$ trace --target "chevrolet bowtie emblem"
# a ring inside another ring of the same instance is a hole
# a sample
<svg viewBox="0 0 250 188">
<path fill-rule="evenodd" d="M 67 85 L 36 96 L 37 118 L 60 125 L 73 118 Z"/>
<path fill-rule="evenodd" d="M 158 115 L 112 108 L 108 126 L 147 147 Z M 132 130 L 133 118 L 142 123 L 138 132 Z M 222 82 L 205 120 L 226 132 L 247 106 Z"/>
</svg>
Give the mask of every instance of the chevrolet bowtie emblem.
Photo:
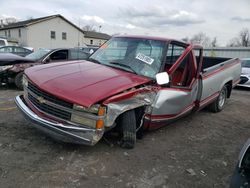
<svg viewBox="0 0 250 188">
<path fill-rule="evenodd" d="M 42 97 L 37 97 L 37 100 L 42 104 L 46 103 L 46 100 Z"/>
</svg>

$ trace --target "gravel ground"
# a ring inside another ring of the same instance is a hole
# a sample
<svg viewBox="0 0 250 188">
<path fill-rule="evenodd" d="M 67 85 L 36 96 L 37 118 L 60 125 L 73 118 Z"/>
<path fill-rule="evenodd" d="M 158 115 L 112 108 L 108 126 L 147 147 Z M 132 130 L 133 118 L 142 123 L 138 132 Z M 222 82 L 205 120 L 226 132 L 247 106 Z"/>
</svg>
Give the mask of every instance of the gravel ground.
<svg viewBox="0 0 250 188">
<path fill-rule="evenodd" d="M 233 90 L 231 99 L 228 102 L 225 109 L 219 113 L 211 113 L 206 109 L 181 119 L 174 123 L 159 130 L 146 133 L 144 138 L 138 141 L 134 150 L 127 150 L 120 148 L 117 144 L 112 145 L 108 144 L 103 140 L 95 146 L 91 147 L 59 143 L 45 136 L 29 125 L 16 108 L 13 101 L 13 97 L 22 92 L 13 89 L 0 86 L 0 183 L 0 187 L 89 187 L 93 188 L 108 187 L 168 188 L 175 187 L 203 187 L 228 187 L 229 181 L 235 167 L 240 150 L 244 143 L 250 136 L 250 90 L 238 89 Z"/>
</svg>

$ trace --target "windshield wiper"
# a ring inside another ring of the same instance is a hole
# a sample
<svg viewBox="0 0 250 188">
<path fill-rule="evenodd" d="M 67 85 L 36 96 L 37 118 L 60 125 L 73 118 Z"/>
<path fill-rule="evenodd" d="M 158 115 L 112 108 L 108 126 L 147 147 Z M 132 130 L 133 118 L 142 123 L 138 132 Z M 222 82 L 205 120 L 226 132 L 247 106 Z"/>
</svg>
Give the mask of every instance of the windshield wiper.
<svg viewBox="0 0 250 188">
<path fill-rule="evenodd" d="M 91 61 L 95 63 L 101 64 L 101 62 L 93 58 L 88 58 L 87 60 Z"/>
<path fill-rule="evenodd" d="M 136 74 L 138 73 L 128 65 L 122 63 L 116 62 L 110 62 L 108 63 L 118 65 L 124 67 L 128 69 L 132 72 Z"/>
</svg>

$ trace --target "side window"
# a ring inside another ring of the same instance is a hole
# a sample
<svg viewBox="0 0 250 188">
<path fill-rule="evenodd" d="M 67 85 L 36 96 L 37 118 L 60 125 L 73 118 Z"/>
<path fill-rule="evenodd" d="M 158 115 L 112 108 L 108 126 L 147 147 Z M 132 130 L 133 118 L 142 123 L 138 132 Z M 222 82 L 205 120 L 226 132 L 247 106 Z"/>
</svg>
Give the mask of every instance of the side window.
<svg viewBox="0 0 250 188">
<path fill-rule="evenodd" d="M 4 50 L 4 52 L 10 53 L 13 52 L 12 47 L 5 47 Z"/>
<path fill-rule="evenodd" d="M 89 54 L 86 53 L 80 50 L 70 50 L 69 53 L 69 58 L 67 59 L 72 60 L 87 59 Z"/>
<path fill-rule="evenodd" d="M 190 53 L 188 53 L 176 69 L 172 74 L 171 77 L 171 86 L 189 87 L 192 82 L 192 81 L 195 77 L 195 67 L 193 59 L 193 55 L 191 51 Z"/>
<path fill-rule="evenodd" d="M 63 60 L 67 60 L 68 56 L 68 51 L 66 50 L 59 50 L 61 51 L 57 51 L 51 54 L 50 56 L 50 60 L 53 61 Z"/>
<path fill-rule="evenodd" d="M 181 56 L 185 49 L 184 47 L 173 44 L 169 44 L 167 52 L 166 61 L 166 70 L 167 70 L 175 63 L 177 59 Z"/>
<path fill-rule="evenodd" d="M 26 50 L 25 49 L 16 47 L 15 49 L 14 47 L 15 52 L 25 52 Z"/>
</svg>

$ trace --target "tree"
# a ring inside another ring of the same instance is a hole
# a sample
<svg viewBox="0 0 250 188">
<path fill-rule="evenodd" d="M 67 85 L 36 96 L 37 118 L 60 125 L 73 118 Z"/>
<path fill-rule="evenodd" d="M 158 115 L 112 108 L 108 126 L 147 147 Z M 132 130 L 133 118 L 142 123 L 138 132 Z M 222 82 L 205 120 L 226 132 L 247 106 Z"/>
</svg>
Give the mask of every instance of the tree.
<svg viewBox="0 0 250 188">
<path fill-rule="evenodd" d="M 250 46 L 249 31 L 247 28 L 243 28 L 240 32 L 239 36 L 240 36 L 241 45 L 244 47 L 246 47 Z"/>
<path fill-rule="evenodd" d="M 190 41 L 190 42 L 194 44 L 195 42 L 195 44 L 199 44 L 205 47 L 209 47 L 211 46 L 211 42 L 209 41 L 211 41 L 209 37 L 204 33 L 202 32 L 200 32 L 194 35 L 193 36 Z"/>
<path fill-rule="evenodd" d="M 16 23 L 18 20 L 14 17 L 3 17 L 5 18 L 0 18 L 1 22 L 1 24 L 7 25 L 12 23 Z"/>
<path fill-rule="evenodd" d="M 231 39 L 227 45 L 227 46 L 234 47 L 246 47 L 250 46 L 250 34 L 248 28 L 243 28 L 239 33 L 238 37 L 235 37 Z"/>
<path fill-rule="evenodd" d="M 94 28 L 94 26 L 87 25 L 83 27 L 82 30 L 87 31 L 96 31 Z"/>
<path fill-rule="evenodd" d="M 217 37 L 214 37 L 211 43 L 212 48 L 213 47 L 217 47 Z"/>
<path fill-rule="evenodd" d="M 238 37 L 233 37 L 235 38 L 230 39 L 229 44 L 228 42 L 227 46 L 232 47 L 240 47 L 241 45 L 241 44 Z"/>
</svg>

